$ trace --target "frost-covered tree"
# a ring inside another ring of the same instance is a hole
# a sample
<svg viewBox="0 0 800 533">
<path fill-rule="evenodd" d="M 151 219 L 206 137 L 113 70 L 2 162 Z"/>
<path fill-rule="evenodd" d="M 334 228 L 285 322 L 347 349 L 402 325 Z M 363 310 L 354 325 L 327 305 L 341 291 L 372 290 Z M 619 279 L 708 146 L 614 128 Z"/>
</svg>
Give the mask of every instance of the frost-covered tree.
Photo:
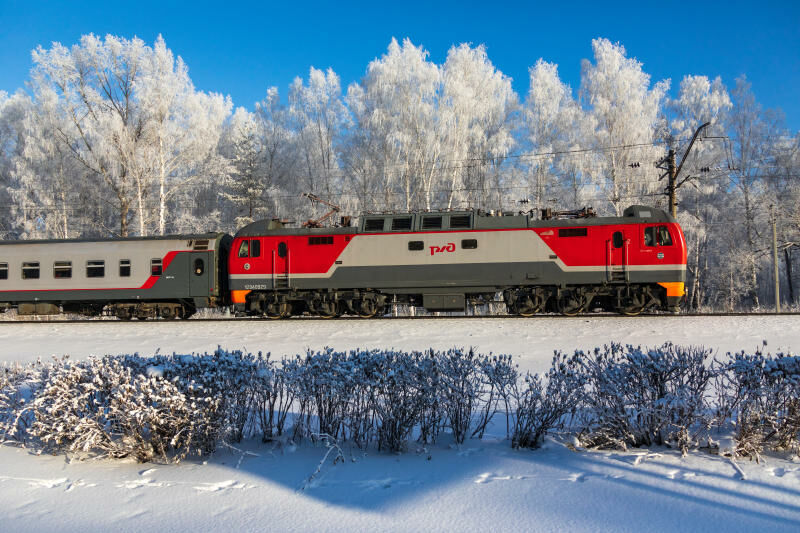
<svg viewBox="0 0 800 533">
<path fill-rule="evenodd" d="M 143 154 L 145 160 L 143 164 L 147 177 L 144 182 L 152 182 L 155 188 L 157 202 L 157 218 L 156 229 L 162 236 L 166 231 L 169 207 L 168 202 L 179 188 L 188 186 L 221 162 L 208 160 L 219 158 L 216 149 L 221 137 L 224 122 L 230 114 L 232 105 L 230 99 L 214 93 L 208 94 L 196 91 L 188 75 L 188 69 L 180 57 L 175 58 L 160 35 L 152 48 L 147 50 L 139 79 L 135 85 L 136 97 L 140 103 L 146 147 Z M 139 207 L 140 234 L 146 234 L 145 221 L 146 214 L 141 193 L 137 191 Z"/>
<path fill-rule="evenodd" d="M 514 145 L 514 140 L 511 134 L 510 116 L 517 106 L 517 96 L 511 86 L 511 79 L 504 75 L 493 66 L 483 45 L 473 48 L 466 44 L 451 47 L 442 70 L 442 85 L 437 108 L 438 124 L 448 168 L 443 186 L 448 191 L 446 207 L 451 208 L 459 197 L 466 199 L 472 197 L 472 204 L 481 207 L 488 207 L 489 189 L 498 187 L 498 167 Z M 466 188 L 472 195 L 458 194 L 458 188 Z"/>
<path fill-rule="evenodd" d="M 670 81 L 660 81 L 651 87 L 650 76 L 643 71 L 641 62 L 627 56 L 624 47 L 601 38 L 593 40 L 594 63 L 584 59 L 582 70 L 581 98 L 595 124 L 590 147 L 596 149 L 587 170 L 603 200 L 613 213 L 619 216 L 624 208 L 633 203 L 644 202 L 656 204 L 654 193 L 658 190 L 658 174 L 653 164 L 663 153 L 662 148 L 653 145 L 664 129 L 660 112 Z"/>
</svg>

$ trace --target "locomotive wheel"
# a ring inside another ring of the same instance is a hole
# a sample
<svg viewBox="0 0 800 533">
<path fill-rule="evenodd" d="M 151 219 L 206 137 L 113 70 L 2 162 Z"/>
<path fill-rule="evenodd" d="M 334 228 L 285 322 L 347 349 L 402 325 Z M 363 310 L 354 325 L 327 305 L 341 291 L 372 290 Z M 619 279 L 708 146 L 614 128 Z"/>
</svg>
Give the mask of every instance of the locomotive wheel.
<svg viewBox="0 0 800 533">
<path fill-rule="evenodd" d="M 318 315 L 323 318 L 333 318 L 340 315 L 339 308 L 339 304 L 335 301 L 327 300 L 319 303 L 319 304 L 316 308 Z"/>
<path fill-rule="evenodd" d="M 378 311 L 378 306 L 375 300 L 369 299 L 365 299 L 360 302 L 358 313 L 361 318 L 371 318 L 375 316 Z"/>
<path fill-rule="evenodd" d="M 644 305 L 630 305 L 632 306 L 625 307 L 618 309 L 618 312 L 626 316 L 637 316 L 641 314 L 644 309 Z"/>
<path fill-rule="evenodd" d="M 581 294 L 571 294 L 571 295 L 560 298 L 557 304 L 559 312 L 566 316 L 575 316 L 583 312 L 586 305 L 586 298 Z"/>
<path fill-rule="evenodd" d="M 520 299 L 518 299 L 515 305 L 515 312 L 519 315 L 525 317 L 530 317 L 541 311 L 544 307 L 546 298 L 536 292 L 532 294 L 523 294 Z"/>
</svg>

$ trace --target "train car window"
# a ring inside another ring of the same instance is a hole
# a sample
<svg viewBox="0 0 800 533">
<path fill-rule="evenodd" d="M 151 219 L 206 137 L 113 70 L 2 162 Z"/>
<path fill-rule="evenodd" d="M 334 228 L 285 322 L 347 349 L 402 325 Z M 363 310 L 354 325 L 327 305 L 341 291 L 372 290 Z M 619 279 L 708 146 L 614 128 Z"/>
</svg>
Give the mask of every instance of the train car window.
<svg viewBox="0 0 800 533">
<path fill-rule="evenodd" d="M 280 242 L 278 246 L 278 256 L 282 258 L 286 257 L 288 253 L 288 249 L 287 244 L 286 242 Z"/>
<path fill-rule="evenodd" d="M 238 252 L 238 257 L 243 258 L 249 257 L 249 241 L 247 240 L 243 240 L 240 245 Z"/>
<path fill-rule="evenodd" d="M 644 228 L 644 242 L 645 246 L 651 247 L 656 246 L 656 227 L 653 226 Z"/>
<path fill-rule="evenodd" d="M 658 240 L 658 244 L 662 246 L 672 246 L 672 240 L 669 232 L 667 226 L 659 226 L 657 232 Z"/>
<path fill-rule="evenodd" d="M 194 262 L 194 274 L 197 276 L 201 276 L 204 272 L 204 262 L 202 258 L 197 258 Z"/>
<path fill-rule="evenodd" d="M 250 241 L 251 242 L 250 249 L 250 256 L 253 257 L 260 257 L 261 253 L 260 247 L 260 240 L 255 239 Z"/>
<path fill-rule="evenodd" d="M 406 231 L 411 230 L 412 221 L 412 217 L 402 217 L 398 218 L 392 218 L 392 231 Z"/>
<path fill-rule="evenodd" d="M 365 222 L 364 230 L 367 232 L 376 232 L 383 231 L 384 225 L 384 218 L 367 218 Z"/>
<path fill-rule="evenodd" d="M 55 279 L 66 279 L 72 277 L 72 265 L 71 261 L 54 261 L 54 270 L 53 275 Z"/>
<path fill-rule="evenodd" d="M 624 240 L 622 232 L 618 231 L 613 233 L 612 240 L 613 246 L 616 248 L 622 248 L 624 243 Z"/>
<path fill-rule="evenodd" d="M 471 224 L 470 223 L 470 215 L 450 215 L 449 228 L 469 228 Z"/>
<path fill-rule="evenodd" d="M 7 280 L 8 278 L 8 263 L 0 263 L 0 280 Z"/>
<path fill-rule="evenodd" d="M 424 216 L 422 220 L 422 230 L 431 229 L 442 229 L 442 216 Z"/>
<path fill-rule="evenodd" d="M 119 263 L 119 277 L 130 277 L 131 273 L 131 261 L 128 259 L 121 259 Z"/>
<path fill-rule="evenodd" d="M 559 231 L 559 237 L 585 237 L 589 234 L 587 228 L 560 228 Z"/>
<path fill-rule="evenodd" d="M 151 259 L 151 275 L 156 276 L 161 276 L 163 268 L 162 259 L 158 258 L 153 258 L 155 259 Z"/>
<path fill-rule="evenodd" d="M 309 245 L 330 245 L 334 244 L 333 236 L 320 236 L 318 237 L 309 237 L 308 242 Z"/>
<path fill-rule="evenodd" d="M 209 240 L 207 239 L 201 239 L 203 240 L 199 240 L 195 241 L 193 249 L 199 251 L 208 250 L 209 244 Z"/>
<path fill-rule="evenodd" d="M 461 241 L 461 248 L 464 249 L 477 249 L 478 245 L 477 240 L 475 239 L 466 239 Z"/>
<path fill-rule="evenodd" d="M 39 279 L 40 275 L 40 262 L 22 262 L 22 279 Z"/>
<path fill-rule="evenodd" d="M 422 241 L 410 241 L 408 244 L 408 250 L 411 251 L 419 251 L 424 249 L 424 242 Z"/>
<path fill-rule="evenodd" d="M 86 275 L 89 278 L 93 278 L 104 277 L 104 260 L 87 260 Z"/>
</svg>

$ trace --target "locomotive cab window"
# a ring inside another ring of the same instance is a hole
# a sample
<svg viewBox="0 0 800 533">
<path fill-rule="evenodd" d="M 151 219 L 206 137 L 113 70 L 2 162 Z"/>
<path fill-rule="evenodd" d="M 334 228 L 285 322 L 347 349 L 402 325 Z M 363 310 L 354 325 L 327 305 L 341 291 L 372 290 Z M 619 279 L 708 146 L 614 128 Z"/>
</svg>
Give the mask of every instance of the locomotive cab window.
<svg viewBox="0 0 800 533">
<path fill-rule="evenodd" d="M 104 260 L 88 260 L 86 267 L 86 276 L 89 278 L 93 278 L 104 277 Z"/>
<path fill-rule="evenodd" d="M 194 261 L 194 273 L 196 276 L 200 276 L 204 273 L 204 269 L 205 265 L 203 259 L 201 258 L 196 258 Z"/>
<path fill-rule="evenodd" d="M 162 276 L 163 266 L 162 259 L 158 258 L 153 258 L 155 259 L 151 259 L 151 275 L 156 276 Z"/>
<path fill-rule="evenodd" d="M 8 263 L 0 263 L 0 280 L 7 280 L 8 278 Z"/>
<path fill-rule="evenodd" d="M 243 240 L 240 244 L 240 246 L 238 252 L 238 257 L 243 258 L 249 257 L 249 241 L 247 240 Z"/>
<path fill-rule="evenodd" d="M 130 277 L 131 273 L 131 261 L 128 259 L 121 259 L 119 263 L 119 277 Z"/>
<path fill-rule="evenodd" d="M 255 258 L 260 257 L 261 251 L 260 240 L 254 239 L 250 241 L 250 256 Z"/>
<path fill-rule="evenodd" d="M 40 262 L 22 262 L 22 279 L 39 279 L 40 275 Z"/>
<path fill-rule="evenodd" d="M 53 277 L 56 279 L 67 279 L 72 277 L 72 265 L 71 261 L 55 261 L 54 266 Z"/>
<path fill-rule="evenodd" d="M 644 229 L 644 236 L 645 246 L 651 247 L 658 246 L 671 246 L 673 242 L 667 226 L 651 226 Z"/>
<path fill-rule="evenodd" d="M 657 232 L 658 241 L 659 245 L 664 246 L 672 246 L 672 240 L 669 232 L 667 226 L 659 226 Z"/>
<path fill-rule="evenodd" d="M 408 250 L 411 251 L 419 251 L 424 249 L 424 242 L 422 241 L 410 241 L 408 244 Z"/>
<path fill-rule="evenodd" d="M 384 227 L 384 218 L 368 218 L 365 220 L 364 231 L 369 232 L 378 232 L 383 231 Z"/>
<path fill-rule="evenodd" d="M 623 233 L 619 231 L 615 231 L 612 237 L 613 246 L 616 248 L 622 248 L 624 243 Z"/>
<path fill-rule="evenodd" d="M 475 239 L 466 239 L 461 241 L 461 248 L 464 249 L 477 249 L 478 245 L 477 240 Z"/>
</svg>

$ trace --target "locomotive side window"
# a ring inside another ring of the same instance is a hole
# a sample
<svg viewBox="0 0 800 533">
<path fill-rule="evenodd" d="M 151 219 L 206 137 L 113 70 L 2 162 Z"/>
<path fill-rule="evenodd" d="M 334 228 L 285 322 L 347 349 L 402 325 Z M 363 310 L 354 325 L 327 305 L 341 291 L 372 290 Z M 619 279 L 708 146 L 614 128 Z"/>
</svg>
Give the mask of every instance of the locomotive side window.
<svg viewBox="0 0 800 533">
<path fill-rule="evenodd" d="M 104 277 L 104 260 L 88 260 L 86 268 L 86 276 L 89 278 L 93 278 Z"/>
<path fill-rule="evenodd" d="M 128 259 L 121 259 L 119 263 L 119 277 L 130 277 L 131 273 L 131 261 Z"/>
<path fill-rule="evenodd" d="M 260 244 L 260 240 L 254 239 L 249 242 L 251 242 L 250 249 L 250 256 L 253 257 L 260 257 L 261 248 Z"/>
<path fill-rule="evenodd" d="M 53 275 L 55 279 L 64 279 L 72 277 L 72 265 L 71 261 L 54 261 L 54 270 Z"/>
<path fill-rule="evenodd" d="M 151 275 L 156 276 L 161 276 L 163 268 L 162 259 L 158 258 L 152 258 L 151 261 Z"/>
<path fill-rule="evenodd" d="M 397 218 L 392 219 L 392 231 L 407 231 L 411 229 L 412 221 L 412 217 L 403 217 Z"/>
<path fill-rule="evenodd" d="M 384 218 L 368 218 L 365 222 L 365 228 L 364 228 L 366 232 L 376 232 L 383 231 L 384 225 Z"/>
<path fill-rule="evenodd" d="M 477 249 L 478 245 L 477 240 L 475 239 L 466 239 L 461 241 L 461 248 L 464 249 Z"/>
<path fill-rule="evenodd" d="M 587 228 L 560 228 L 559 231 L 559 237 L 583 237 L 587 236 L 588 232 Z"/>
<path fill-rule="evenodd" d="M 612 240 L 613 246 L 616 248 L 622 248 L 624 243 L 623 235 L 622 232 L 618 231 L 613 233 Z"/>
<path fill-rule="evenodd" d="M 449 228 L 470 228 L 470 215 L 456 215 L 450 217 L 450 221 Z"/>
<path fill-rule="evenodd" d="M 659 245 L 664 246 L 672 246 L 672 240 L 669 232 L 667 226 L 659 226 L 657 234 L 658 236 L 658 241 Z"/>
<path fill-rule="evenodd" d="M 238 257 L 242 258 L 249 257 L 249 241 L 247 240 L 243 240 L 240 245 L 238 252 Z"/>
<path fill-rule="evenodd" d="M 424 249 L 424 242 L 422 241 L 410 241 L 408 244 L 408 250 L 411 251 L 419 251 Z"/>
<path fill-rule="evenodd" d="M 39 279 L 40 275 L 40 262 L 22 262 L 22 279 Z"/>
<path fill-rule="evenodd" d="M 431 229 L 442 229 L 442 216 L 423 216 L 422 221 L 422 230 Z"/>
<path fill-rule="evenodd" d="M 657 227 L 647 227 L 644 231 L 644 244 L 649 247 L 656 246 L 656 236 L 655 232 Z"/>
<path fill-rule="evenodd" d="M 288 249 L 287 244 L 286 242 L 280 242 L 278 246 L 278 256 L 282 258 L 286 257 L 288 253 Z"/>
<path fill-rule="evenodd" d="M 673 242 L 667 226 L 652 226 L 645 228 L 645 246 L 653 247 L 656 246 L 671 246 Z"/>
<path fill-rule="evenodd" d="M 194 274 L 197 276 L 201 276 L 204 272 L 204 262 L 202 258 L 197 258 L 194 262 Z"/>
<path fill-rule="evenodd" d="M 309 245 L 333 245 L 334 241 L 333 236 L 320 236 L 318 237 L 309 237 L 308 242 Z"/>
<path fill-rule="evenodd" d="M 8 278 L 8 263 L 0 263 L 0 280 L 7 280 Z"/>
</svg>

